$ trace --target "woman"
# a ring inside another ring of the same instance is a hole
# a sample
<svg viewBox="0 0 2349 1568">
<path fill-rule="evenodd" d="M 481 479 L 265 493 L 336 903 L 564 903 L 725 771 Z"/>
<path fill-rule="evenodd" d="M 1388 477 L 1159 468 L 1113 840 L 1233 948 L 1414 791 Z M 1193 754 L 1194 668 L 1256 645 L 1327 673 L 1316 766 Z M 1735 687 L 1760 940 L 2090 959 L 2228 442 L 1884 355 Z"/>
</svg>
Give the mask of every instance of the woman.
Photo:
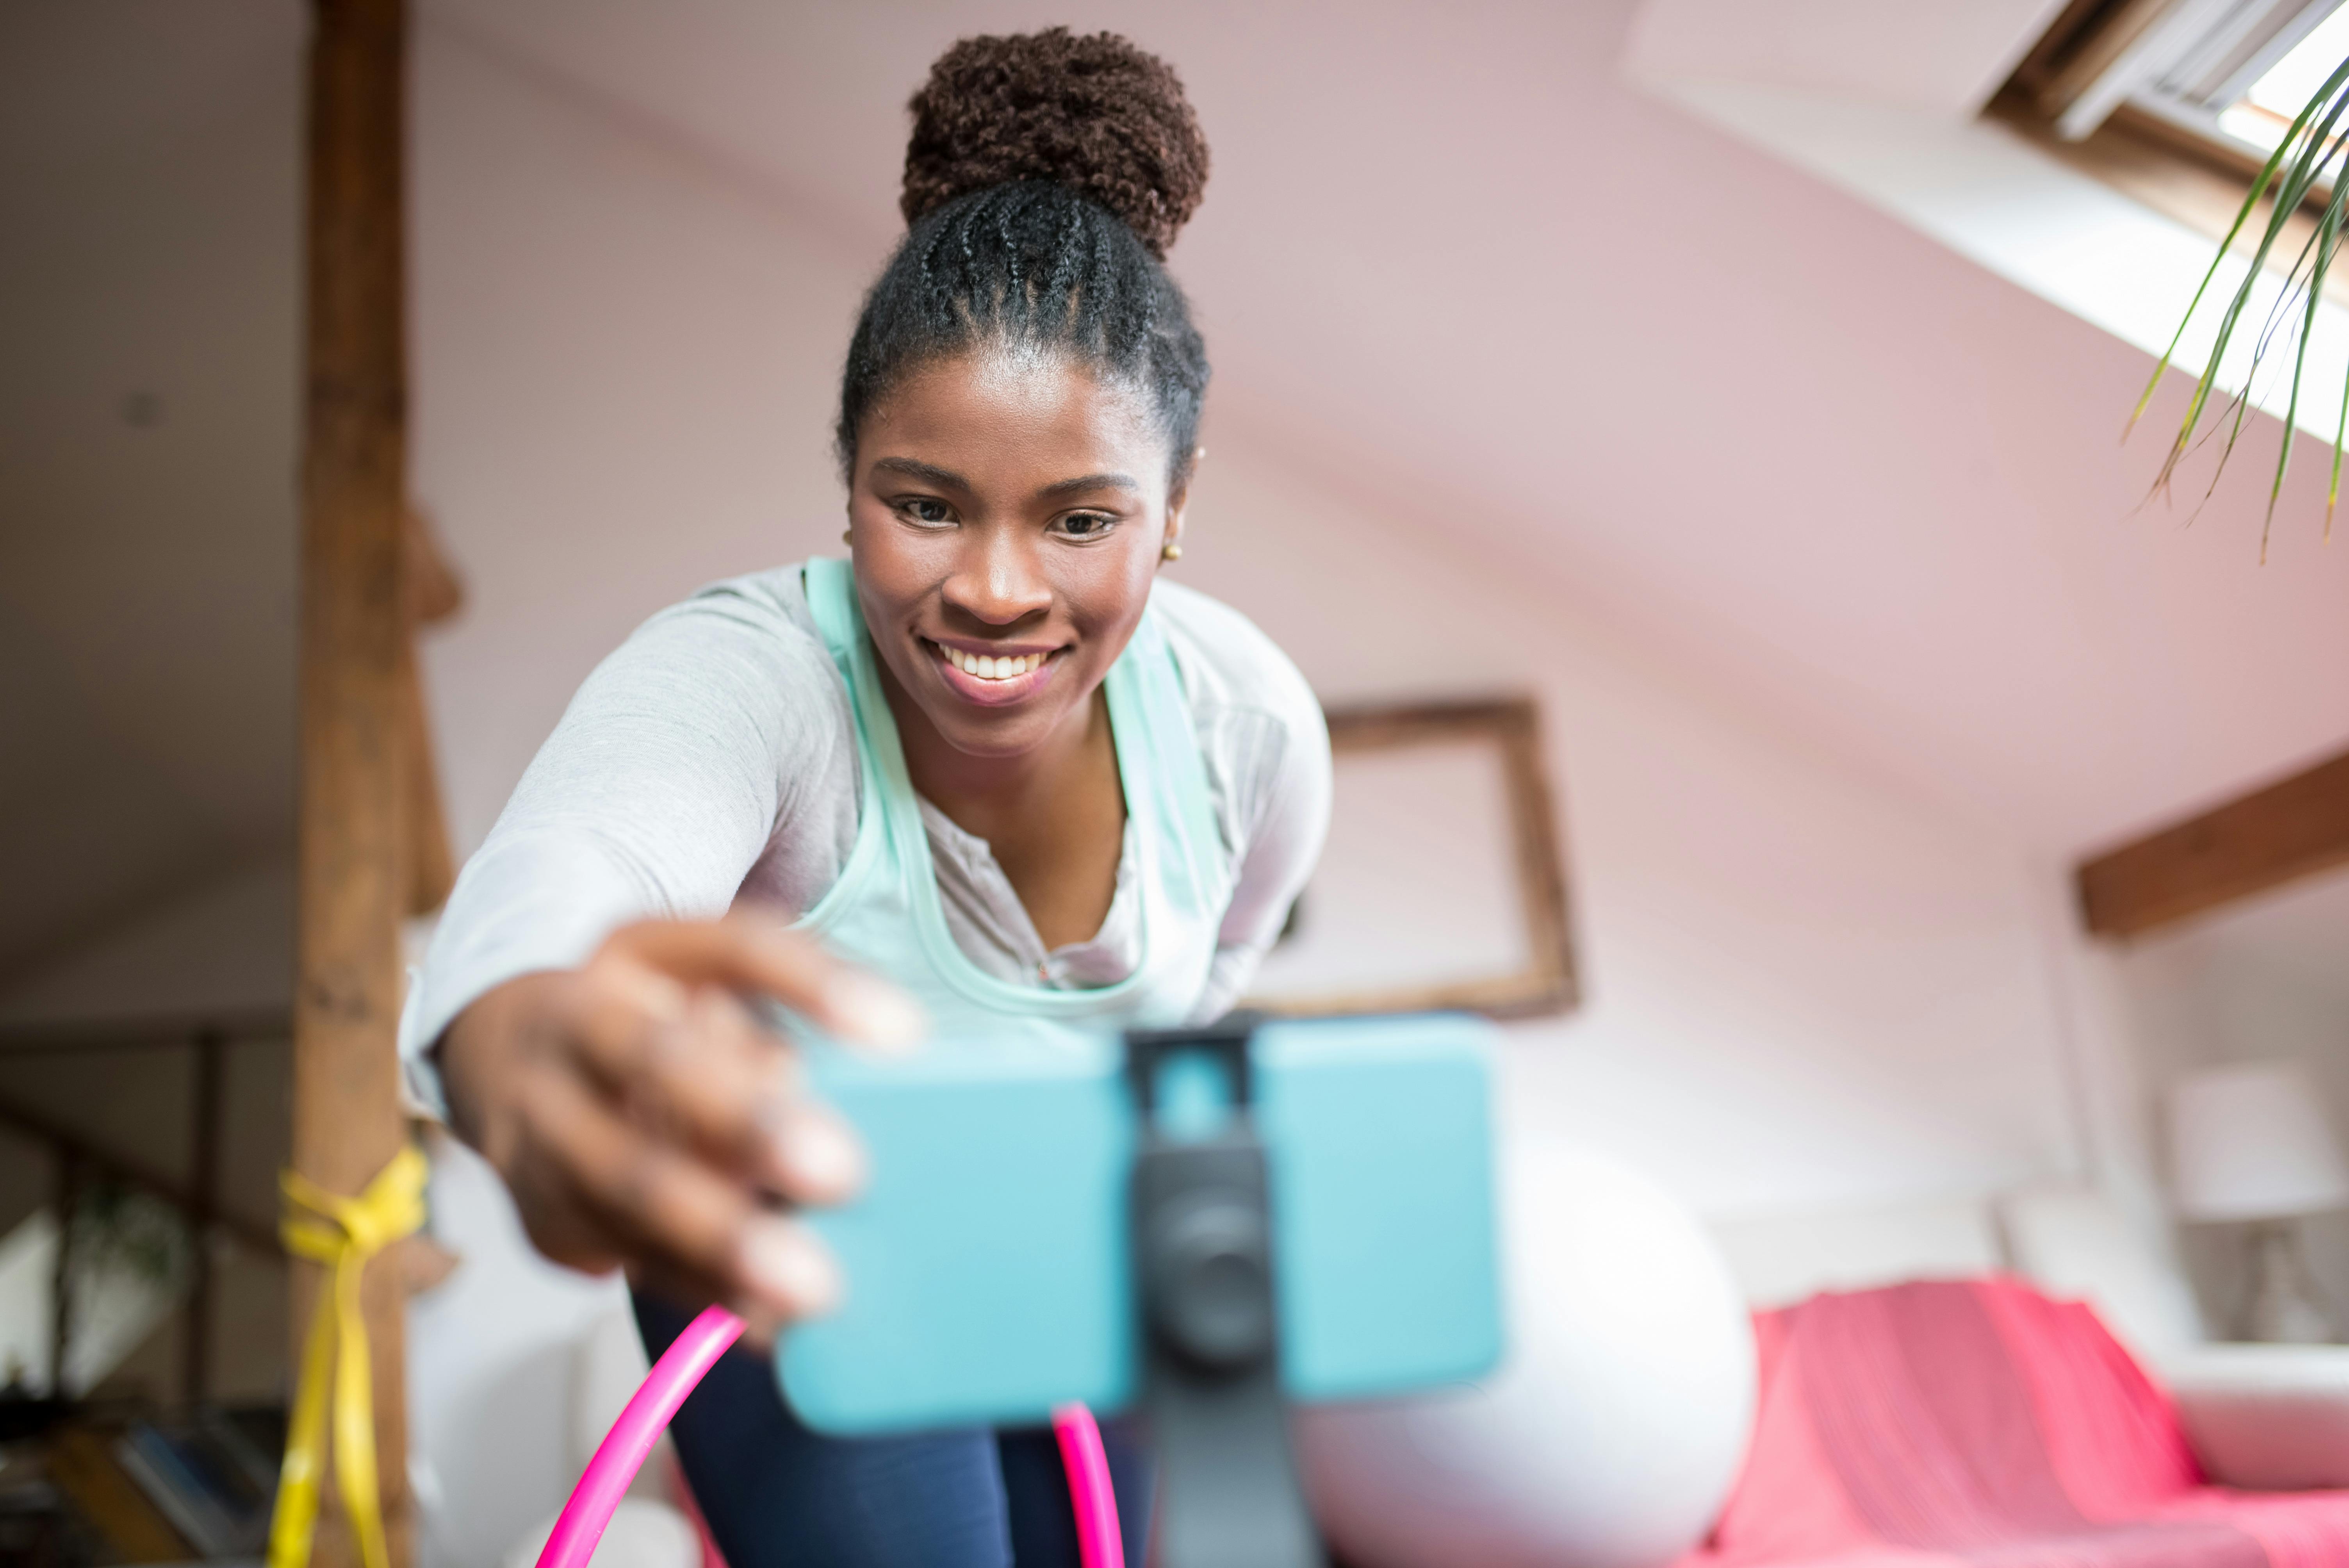
<svg viewBox="0 0 2349 1568">
<path fill-rule="evenodd" d="M 1292 665 L 1238 614 L 1156 578 L 1178 556 L 1207 363 L 1163 253 L 1201 198 L 1208 152 L 1173 71 L 1120 38 L 1053 31 L 956 45 L 916 97 L 902 205 L 910 229 L 867 298 L 846 357 L 838 427 L 854 564 L 819 560 L 719 584 L 654 617 L 590 676 L 457 884 L 402 1025 L 413 1089 L 502 1171 L 535 1245 L 574 1267 L 627 1266 L 648 1348 L 657 1354 L 700 1301 L 728 1302 L 763 1336 L 835 1301 L 843 1282 L 792 1207 L 840 1202 L 857 1188 L 862 1159 L 849 1129 L 796 1090 L 789 1055 L 741 1001 L 768 995 L 843 1037 L 884 1047 L 1017 1024 L 1042 1030 L 1212 1018 L 1235 1000 L 1307 876 L 1327 824 L 1330 759 L 1316 703 Z M 784 1563 L 966 1565 L 1076 1562 L 1065 1492 L 1048 1436 L 974 1432 L 854 1443 L 819 1439 L 792 1418 L 763 1361 L 736 1355 L 711 1374 L 674 1425 L 688 1479 L 733 1568 Z M 1148 1502 L 1130 1449 L 1112 1443 L 1133 1562 Z"/>
</svg>

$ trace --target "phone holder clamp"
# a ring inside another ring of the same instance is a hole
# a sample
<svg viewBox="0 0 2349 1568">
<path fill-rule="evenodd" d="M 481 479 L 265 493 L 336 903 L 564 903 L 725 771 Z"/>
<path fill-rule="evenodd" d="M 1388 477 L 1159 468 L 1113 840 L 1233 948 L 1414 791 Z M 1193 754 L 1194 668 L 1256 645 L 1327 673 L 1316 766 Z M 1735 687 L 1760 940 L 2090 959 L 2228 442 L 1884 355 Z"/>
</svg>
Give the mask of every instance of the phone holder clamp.
<svg viewBox="0 0 2349 1568">
<path fill-rule="evenodd" d="M 1277 1297 L 1266 1151 L 1255 1121 L 1250 1045 L 1256 1016 L 1236 1015 L 1220 1023 L 1194 1028 L 1128 1031 L 1126 1070 L 1137 1107 L 1139 1133 L 1130 1187 L 1134 1277 L 1142 1320 L 1144 1363 L 1143 1401 L 1163 1476 L 1160 1545 L 1164 1568 L 1319 1568 L 1323 1562 L 1290 1446 L 1279 1378 Z M 1160 1068 L 1172 1058 L 1195 1052 L 1219 1063 L 1229 1088 L 1228 1114 L 1218 1127 L 1194 1137 L 1176 1136 L 1159 1117 Z"/>
</svg>

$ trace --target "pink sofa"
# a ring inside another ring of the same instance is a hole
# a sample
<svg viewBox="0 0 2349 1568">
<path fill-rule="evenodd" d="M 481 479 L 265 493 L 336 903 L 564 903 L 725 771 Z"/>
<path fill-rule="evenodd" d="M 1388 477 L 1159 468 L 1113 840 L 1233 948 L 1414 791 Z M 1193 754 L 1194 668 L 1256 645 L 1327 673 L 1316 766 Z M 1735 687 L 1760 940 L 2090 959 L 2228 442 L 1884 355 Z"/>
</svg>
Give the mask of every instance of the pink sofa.
<svg viewBox="0 0 2349 1568">
<path fill-rule="evenodd" d="M 2018 1281 L 2002 1277 L 1826 1294 L 1756 1317 L 1762 1377 L 1754 1438 L 1740 1479 L 1706 1545 L 1678 1568 L 1832 1563 L 1837 1568 L 1911 1568 L 1962 1563 L 2019 1568 L 2349 1568 L 2349 1491 L 2251 1492 L 2210 1484 L 2171 1399 L 2082 1304 L 2055 1301 Z"/>
</svg>

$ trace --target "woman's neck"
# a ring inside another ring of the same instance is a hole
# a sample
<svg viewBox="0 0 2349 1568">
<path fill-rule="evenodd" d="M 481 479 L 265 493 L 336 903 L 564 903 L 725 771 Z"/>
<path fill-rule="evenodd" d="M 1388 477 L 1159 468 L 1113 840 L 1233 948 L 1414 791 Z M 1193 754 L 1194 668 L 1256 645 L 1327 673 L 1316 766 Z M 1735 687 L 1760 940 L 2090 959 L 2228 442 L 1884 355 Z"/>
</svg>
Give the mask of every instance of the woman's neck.
<svg viewBox="0 0 2349 1568">
<path fill-rule="evenodd" d="M 883 680 L 915 789 L 964 830 L 986 841 L 1047 950 L 1091 939 L 1099 931 L 1113 897 L 1123 838 L 1126 808 L 1105 696 L 1098 690 L 1041 747 L 1009 758 L 975 757 L 950 747 L 883 665 Z"/>
<path fill-rule="evenodd" d="M 1006 756 L 973 755 L 949 744 L 883 664 L 880 674 L 915 789 L 961 827 L 993 842 L 997 832 L 1036 813 L 1046 816 L 1066 811 L 1092 787 L 1116 783 L 1114 743 L 1104 694 L 1097 689 L 1089 701 L 1072 711 L 1040 747 Z"/>
</svg>

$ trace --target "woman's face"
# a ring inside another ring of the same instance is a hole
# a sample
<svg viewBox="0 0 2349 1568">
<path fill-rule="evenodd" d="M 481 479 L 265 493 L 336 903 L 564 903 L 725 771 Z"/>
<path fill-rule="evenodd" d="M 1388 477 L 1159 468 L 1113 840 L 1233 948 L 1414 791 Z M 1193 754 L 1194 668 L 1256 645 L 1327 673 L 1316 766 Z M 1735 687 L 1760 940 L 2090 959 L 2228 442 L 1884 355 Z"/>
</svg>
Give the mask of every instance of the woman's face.
<svg viewBox="0 0 2349 1568">
<path fill-rule="evenodd" d="M 955 750 L 975 757 L 1005 758 L 1037 749 L 1071 721 L 1082 725 L 1088 702 L 1142 617 L 1163 547 L 1179 532 L 1183 496 L 1167 494 L 1168 451 L 1140 398 L 1059 357 L 996 350 L 945 360 L 917 370 L 885 397 L 858 430 L 849 505 L 856 582 L 866 625 L 899 690 Z"/>
</svg>

